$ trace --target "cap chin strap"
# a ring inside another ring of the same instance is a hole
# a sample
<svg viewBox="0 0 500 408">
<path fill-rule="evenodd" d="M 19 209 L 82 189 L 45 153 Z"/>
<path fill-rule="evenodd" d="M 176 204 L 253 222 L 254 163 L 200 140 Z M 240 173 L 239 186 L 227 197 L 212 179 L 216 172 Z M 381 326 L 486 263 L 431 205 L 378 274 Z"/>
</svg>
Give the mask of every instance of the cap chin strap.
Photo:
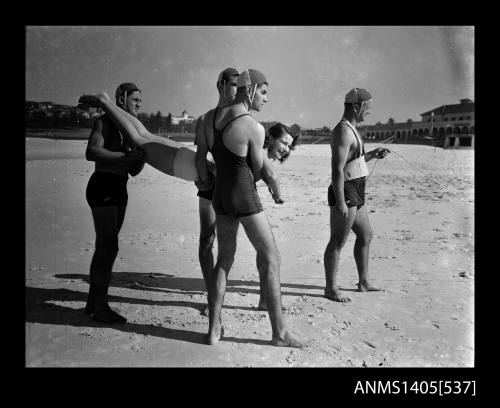
<svg viewBox="0 0 500 408">
<path fill-rule="evenodd" d="M 252 107 L 255 94 L 257 86 L 257 84 L 254 84 L 254 87 L 251 99 L 250 100 L 249 112 L 251 113 L 252 109 L 253 111 Z"/>
<path fill-rule="evenodd" d="M 225 100 L 227 100 L 226 95 L 226 90 L 225 88 L 226 80 L 224 80 L 222 81 L 223 85 L 223 96 Z"/>
<path fill-rule="evenodd" d="M 124 102 L 123 106 L 124 104 L 123 109 L 128 113 L 130 113 L 127 107 L 126 101 L 127 99 L 127 91 L 125 91 L 124 94 Z"/>
<path fill-rule="evenodd" d="M 125 103 L 127 96 L 127 91 L 124 91 L 123 98 L 123 102 L 118 102 L 118 106 L 120 107 L 127 112 L 128 112 L 128 111 L 126 107 L 126 103 Z"/>
<path fill-rule="evenodd" d="M 361 104 L 361 106 L 359 110 L 356 114 L 356 122 L 359 122 L 359 117 L 363 107 L 364 101 L 362 101 Z"/>
</svg>

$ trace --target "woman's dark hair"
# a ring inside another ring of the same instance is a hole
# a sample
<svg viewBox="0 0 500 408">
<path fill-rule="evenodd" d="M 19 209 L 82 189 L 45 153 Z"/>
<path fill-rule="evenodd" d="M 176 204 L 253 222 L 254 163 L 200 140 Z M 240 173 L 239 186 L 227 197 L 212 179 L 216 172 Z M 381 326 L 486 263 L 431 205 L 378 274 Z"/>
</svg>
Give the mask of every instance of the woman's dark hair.
<svg viewBox="0 0 500 408">
<path fill-rule="evenodd" d="M 272 145 L 271 138 L 275 140 L 279 138 L 284 134 L 289 134 L 293 140 L 290 146 L 290 151 L 285 155 L 278 160 L 282 163 L 289 157 L 291 150 L 295 150 L 298 141 L 299 135 L 294 132 L 287 126 L 279 122 L 270 127 L 266 136 L 264 144 L 264 148 L 270 149 Z"/>
</svg>

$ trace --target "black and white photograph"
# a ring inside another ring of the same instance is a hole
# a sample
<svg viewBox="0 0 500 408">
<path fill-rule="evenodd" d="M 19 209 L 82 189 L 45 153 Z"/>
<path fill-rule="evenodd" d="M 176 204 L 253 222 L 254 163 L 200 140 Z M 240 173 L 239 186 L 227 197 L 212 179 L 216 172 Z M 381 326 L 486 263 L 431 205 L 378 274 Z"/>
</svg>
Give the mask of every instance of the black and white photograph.
<svg viewBox="0 0 500 408">
<path fill-rule="evenodd" d="M 123 25 L 59 26 L 26 25 L 25 30 L 25 367 L 204 367 L 469 368 L 476 367 L 474 239 L 475 65 L 475 26 L 442 25 L 322 26 Z"/>
</svg>

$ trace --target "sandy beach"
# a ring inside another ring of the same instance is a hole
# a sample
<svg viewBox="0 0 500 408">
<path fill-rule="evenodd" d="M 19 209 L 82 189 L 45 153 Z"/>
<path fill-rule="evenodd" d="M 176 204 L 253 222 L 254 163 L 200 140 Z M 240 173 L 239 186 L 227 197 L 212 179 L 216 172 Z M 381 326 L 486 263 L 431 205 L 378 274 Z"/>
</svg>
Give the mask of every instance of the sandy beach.
<svg viewBox="0 0 500 408">
<path fill-rule="evenodd" d="M 90 209 L 85 199 L 85 188 L 95 165 L 85 160 L 86 141 L 26 138 L 26 366 L 33 367 L 349 367 L 474 367 L 474 208 L 451 193 L 458 193 L 468 202 L 474 204 L 474 150 L 451 150 L 415 145 L 387 145 L 424 170 L 424 175 L 394 153 L 379 161 L 367 183 L 367 206 L 374 235 L 370 251 L 370 270 L 373 283 L 384 288 L 385 292 L 357 293 L 357 273 L 353 257 L 354 233 L 350 235 L 340 259 L 340 286 L 353 300 L 345 305 L 323 298 L 324 283 L 323 254 L 329 238 L 329 210 L 326 191 L 330 180 L 330 145 L 300 145 L 284 165 L 275 164 L 281 183 L 285 205 L 274 204 L 263 182 L 258 182 L 258 190 L 282 256 L 281 283 L 285 317 L 290 327 L 310 341 L 305 349 L 278 348 L 271 345 L 271 328 L 267 313 L 255 310 L 260 292 L 254 250 L 240 227 L 235 263 L 230 273 L 222 314 L 225 336 L 217 346 L 204 345 L 203 339 L 208 327 L 208 318 L 199 313 L 207 301 L 197 254 L 199 227 L 197 190 L 193 183 L 170 177 L 147 165 L 139 175 L 128 180 L 129 201 L 110 289 L 110 305 L 129 320 L 125 326 L 109 326 L 95 322 L 83 313 L 88 290 L 89 269 L 95 238 Z M 381 145 L 374 143 L 365 145 L 368 151 Z M 451 188 L 444 191 L 434 179 Z M 367 168 L 372 169 L 376 161 L 370 161 Z"/>
</svg>

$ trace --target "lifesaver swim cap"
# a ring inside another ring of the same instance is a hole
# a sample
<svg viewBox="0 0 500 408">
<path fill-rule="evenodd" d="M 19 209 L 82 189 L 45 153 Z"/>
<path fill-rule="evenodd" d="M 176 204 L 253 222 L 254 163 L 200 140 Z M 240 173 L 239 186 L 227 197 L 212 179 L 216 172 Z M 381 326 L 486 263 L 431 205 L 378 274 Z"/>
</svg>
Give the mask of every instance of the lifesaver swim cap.
<svg viewBox="0 0 500 408">
<path fill-rule="evenodd" d="M 217 82 L 228 81 L 230 81 L 229 80 L 231 76 L 238 76 L 239 74 L 239 72 L 234 68 L 227 68 L 220 72 L 220 73 L 218 77 Z"/>
<path fill-rule="evenodd" d="M 115 98 L 116 100 L 121 96 L 125 94 L 129 94 L 131 92 L 137 91 L 141 92 L 140 90 L 135 84 L 131 83 L 121 83 L 116 90 L 115 94 Z"/>
<path fill-rule="evenodd" d="M 247 69 L 242 71 L 239 75 L 237 83 L 237 87 L 240 87 L 264 83 L 268 85 L 267 79 L 265 78 L 264 74 L 257 70 L 253 69 Z"/>
<path fill-rule="evenodd" d="M 359 103 L 372 99 L 372 97 L 370 93 L 366 90 L 361 88 L 353 88 L 346 94 L 345 99 L 345 103 Z"/>
</svg>

